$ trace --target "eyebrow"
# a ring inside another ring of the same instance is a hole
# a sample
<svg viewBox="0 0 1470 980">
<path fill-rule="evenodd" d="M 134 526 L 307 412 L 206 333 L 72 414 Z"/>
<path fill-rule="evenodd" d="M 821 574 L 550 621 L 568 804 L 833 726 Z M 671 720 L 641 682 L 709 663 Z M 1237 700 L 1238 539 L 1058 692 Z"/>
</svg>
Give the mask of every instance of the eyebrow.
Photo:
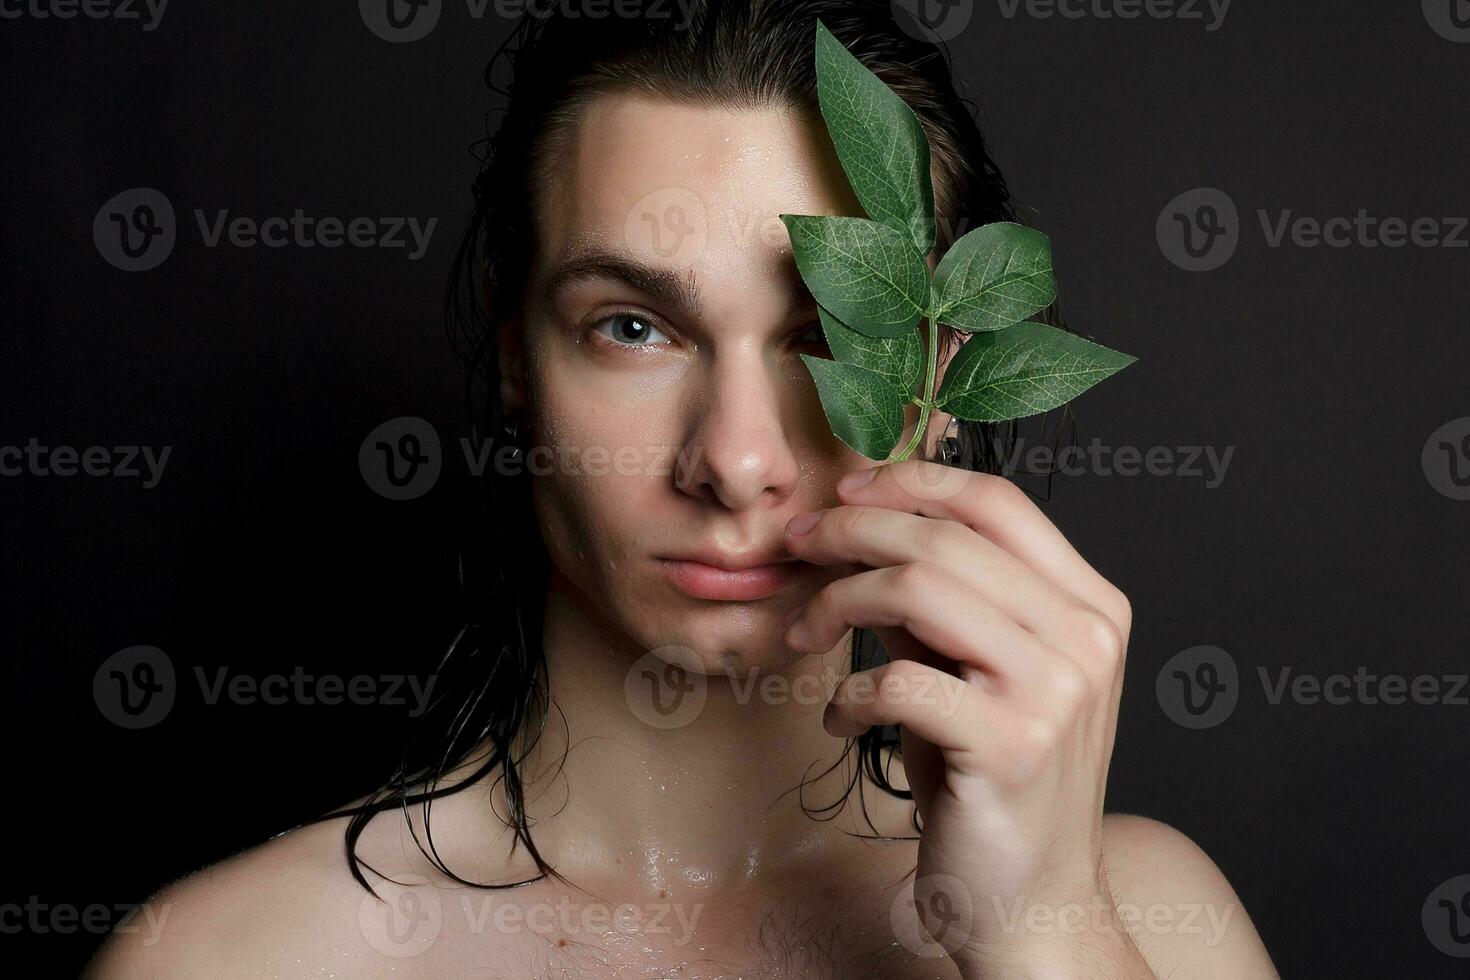
<svg viewBox="0 0 1470 980">
<path fill-rule="evenodd" d="M 701 317 L 703 306 L 696 279 L 692 273 L 682 273 L 649 265 L 624 255 L 598 248 L 581 250 L 557 266 L 548 276 L 544 288 L 545 296 L 552 298 L 576 283 L 602 279 L 619 281 L 651 297 L 658 302 L 678 309 L 685 315 L 695 318 Z M 789 317 L 812 309 L 817 305 L 810 292 L 803 286 L 794 290 L 785 315 Z"/>
</svg>

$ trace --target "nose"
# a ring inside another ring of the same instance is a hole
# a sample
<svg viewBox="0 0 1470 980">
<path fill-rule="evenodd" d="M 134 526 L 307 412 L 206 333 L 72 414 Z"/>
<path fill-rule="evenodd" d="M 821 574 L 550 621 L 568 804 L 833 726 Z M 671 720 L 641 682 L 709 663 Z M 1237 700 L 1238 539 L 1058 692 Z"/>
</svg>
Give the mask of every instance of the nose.
<svg viewBox="0 0 1470 980">
<path fill-rule="evenodd" d="M 681 490 L 688 495 L 736 511 L 777 505 L 792 496 L 798 486 L 800 467 L 782 418 L 793 410 L 791 384 L 754 344 L 715 355 L 704 394 L 697 407 L 700 413 L 682 453 L 688 464 L 676 477 Z"/>
</svg>

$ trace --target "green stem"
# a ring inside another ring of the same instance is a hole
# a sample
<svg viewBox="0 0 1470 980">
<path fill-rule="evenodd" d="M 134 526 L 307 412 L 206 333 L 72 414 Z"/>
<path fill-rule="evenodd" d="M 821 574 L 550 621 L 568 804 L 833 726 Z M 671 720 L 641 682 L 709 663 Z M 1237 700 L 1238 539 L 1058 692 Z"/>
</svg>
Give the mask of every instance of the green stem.
<svg viewBox="0 0 1470 980">
<path fill-rule="evenodd" d="M 903 461 L 910 457 L 921 441 L 926 430 L 930 412 L 934 408 L 933 391 L 937 369 L 937 352 L 938 324 L 930 317 L 928 333 L 926 374 L 921 391 L 923 397 L 916 400 L 920 409 L 915 431 L 909 442 L 899 454 L 889 456 L 890 461 Z"/>
</svg>

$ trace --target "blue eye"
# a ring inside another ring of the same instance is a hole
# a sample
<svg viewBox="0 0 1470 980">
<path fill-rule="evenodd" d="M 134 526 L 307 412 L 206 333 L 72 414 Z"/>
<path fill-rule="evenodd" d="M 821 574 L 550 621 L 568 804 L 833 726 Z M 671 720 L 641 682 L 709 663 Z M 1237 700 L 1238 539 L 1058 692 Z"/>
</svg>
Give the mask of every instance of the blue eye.
<svg viewBox="0 0 1470 980">
<path fill-rule="evenodd" d="M 652 318 L 642 314 L 630 312 L 623 312 L 610 315 L 594 325 L 592 330 L 619 346 L 632 347 L 643 347 L 657 345 L 649 340 L 655 335 L 668 342 L 668 337 L 652 324 Z M 603 325 L 612 324 L 611 331 L 602 331 Z"/>
</svg>

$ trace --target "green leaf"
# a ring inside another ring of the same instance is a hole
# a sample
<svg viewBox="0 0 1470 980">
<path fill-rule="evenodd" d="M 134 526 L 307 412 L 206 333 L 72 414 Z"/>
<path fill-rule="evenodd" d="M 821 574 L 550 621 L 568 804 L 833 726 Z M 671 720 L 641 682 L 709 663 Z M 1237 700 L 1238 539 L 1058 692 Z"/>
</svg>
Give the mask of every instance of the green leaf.
<svg viewBox="0 0 1470 980">
<path fill-rule="evenodd" d="M 1003 421 L 1053 410 L 1136 359 L 1042 324 L 1025 322 L 1056 298 L 1049 241 L 1042 233 L 1005 221 L 974 229 L 947 251 L 931 281 L 926 260 L 934 245 L 935 225 L 930 148 L 916 116 L 888 86 L 859 61 L 818 21 L 815 60 L 821 114 L 842 166 L 867 217 L 782 214 L 800 275 L 814 297 L 833 360 L 803 355 L 835 435 L 862 455 L 881 461 L 890 458 L 904 432 L 906 407 L 922 392 L 919 432 L 934 408 L 973 421 Z M 933 380 L 927 348 L 915 328 L 923 318 L 973 334 L 954 357 L 938 395 L 927 399 Z"/>
<path fill-rule="evenodd" d="M 930 285 L 927 264 L 908 241 L 891 227 L 866 219 L 853 217 L 779 214 L 788 230 L 798 271 L 817 302 L 854 330 L 871 337 L 898 337 L 914 328 L 929 303 Z"/>
<path fill-rule="evenodd" d="M 927 257 L 935 242 L 935 221 L 930 148 L 920 122 L 909 106 L 855 56 L 818 20 L 816 40 L 816 72 L 820 109 L 842 166 L 859 201 L 870 217 L 903 233 L 923 257 Z"/>
<path fill-rule="evenodd" d="M 1056 296 L 1049 239 L 1038 231 L 1011 222 L 995 222 L 967 233 L 948 250 L 937 268 L 934 282 L 937 301 L 933 319 L 966 332 L 1001 330 L 1045 308 Z"/>
<path fill-rule="evenodd" d="M 889 339 L 868 337 L 844 325 L 827 310 L 819 306 L 818 314 L 828 345 L 837 361 L 863 367 L 884 377 L 905 400 L 916 394 L 925 370 L 925 351 L 917 330 Z"/>
<path fill-rule="evenodd" d="M 823 407 L 836 436 L 860 454 L 875 460 L 885 460 L 902 435 L 905 424 L 904 399 L 883 376 L 860 366 L 802 354 L 802 358 L 813 376 Z"/>
<path fill-rule="evenodd" d="M 1038 414 L 1060 406 L 1136 360 L 1133 356 L 1106 348 L 1059 329 L 1041 323 L 1022 322 L 997 332 L 977 334 L 964 343 L 949 365 L 936 400 L 939 409 L 962 419 L 973 421 L 1003 421 Z"/>
</svg>

